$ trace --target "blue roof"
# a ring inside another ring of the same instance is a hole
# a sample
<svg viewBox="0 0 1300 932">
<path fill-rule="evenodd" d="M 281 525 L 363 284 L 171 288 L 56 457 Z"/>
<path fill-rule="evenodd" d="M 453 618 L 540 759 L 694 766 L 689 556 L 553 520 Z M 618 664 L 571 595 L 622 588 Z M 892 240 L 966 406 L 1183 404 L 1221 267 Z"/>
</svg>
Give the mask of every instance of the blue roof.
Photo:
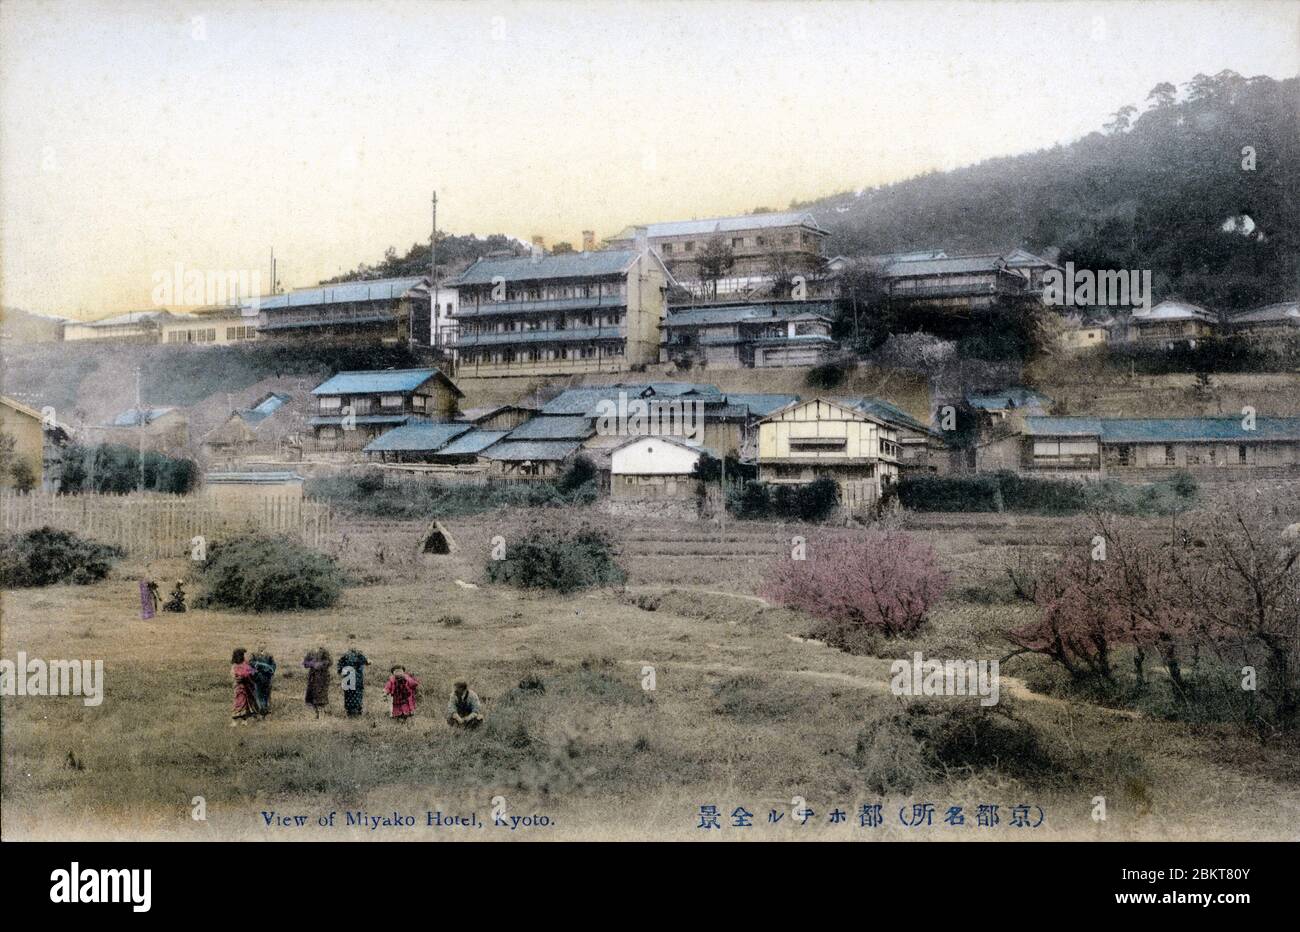
<svg viewBox="0 0 1300 932">
<path fill-rule="evenodd" d="M 541 411 L 542 415 L 579 415 L 590 418 L 598 416 L 598 405 L 605 400 L 617 401 L 621 393 L 625 393 L 629 399 L 645 397 L 678 398 L 689 396 L 702 396 L 705 401 L 720 403 L 727 400 L 715 385 L 699 383 L 673 382 L 656 382 L 652 383 L 619 383 L 614 385 L 581 387 L 566 390 L 542 406 Z"/>
<path fill-rule="evenodd" d="M 394 425 L 404 424 L 413 419 L 414 415 L 395 414 L 391 415 L 357 415 L 352 417 L 353 423 L 363 425 L 389 424 Z M 348 416 L 340 415 L 325 415 L 323 416 L 314 416 L 309 419 L 309 426 L 341 426 Z M 422 417 L 414 419 L 423 421 Z"/>
<path fill-rule="evenodd" d="M 152 423 L 160 418 L 176 409 L 172 407 L 155 407 L 146 408 L 141 411 L 133 408 L 121 413 L 114 418 L 111 426 L 118 427 L 129 427 Z"/>
<path fill-rule="evenodd" d="M 392 279 L 347 282 L 328 285 L 257 298 L 256 306 L 261 310 L 282 310 L 286 308 L 375 301 L 392 301 L 400 298 L 413 288 L 427 284 L 424 277 L 405 277 Z"/>
<path fill-rule="evenodd" d="M 528 460 L 539 460 L 550 461 L 566 459 L 580 448 L 582 442 L 573 440 L 525 441 L 504 440 L 487 448 L 482 455 L 489 459 L 518 462 Z"/>
<path fill-rule="evenodd" d="M 471 426 L 463 423 L 438 423 L 419 422 L 407 424 L 386 432 L 373 440 L 362 451 L 366 453 L 411 451 L 416 452 L 433 452 L 439 450 L 452 440 L 472 430 Z"/>
<path fill-rule="evenodd" d="M 509 434 L 509 440 L 541 440 L 586 439 L 594 433 L 594 429 L 589 418 L 582 416 L 543 416 L 533 418 L 512 430 Z"/>
<path fill-rule="evenodd" d="M 505 438 L 509 431 L 497 430 L 484 430 L 474 429 L 461 435 L 436 452 L 441 456 L 464 455 L 477 454 L 501 440 Z"/>
<path fill-rule="evenodd" d="M 498 280 L 509 282 L 556 279 L 581 279 L 625 274 L 639 254 L 632 250 L 606 250 L 519 257 L 481 258 L 458 276 L 448 281 L 450 287 L 493 284 Z"/>
<path fill-rule="evenodd" d="M 1300 441 L 1300 417 L 1256 417 L 1254 430 L 1244 429 L 1242 417 L 1151 418 L 1039 417 L 1025 418 L 1025 433 L 1032 436 L 1097 436 L 1104 443 L 1165 443 L 1182 441 L 1197 442 L 1235 442 Z"/>
<path fill-rule="evenodd" d="M 419 369 L 352 371 L 339 372 L 311 391 L 313 395 L 333 395 L 399 393 L 412 392 L 431 378 L 440 376 L 459 395 L 464 394 L 436 368 L 421 368 Z"/>
<path fill-rule="evenodd" d="M 726 397 L 729 404 L 746 406 L 751 414 L 761 417 L 799 400 L 799 396 L 791 394 L 738 394 L 728 393 Z"/>
</svg>

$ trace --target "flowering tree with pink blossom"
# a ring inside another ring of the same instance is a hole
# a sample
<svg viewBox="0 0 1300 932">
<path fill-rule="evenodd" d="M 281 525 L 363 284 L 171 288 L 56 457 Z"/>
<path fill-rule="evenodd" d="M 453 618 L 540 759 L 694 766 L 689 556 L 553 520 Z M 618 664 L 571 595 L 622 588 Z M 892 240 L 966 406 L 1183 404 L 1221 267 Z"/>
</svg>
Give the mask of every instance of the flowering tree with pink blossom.
<svg viewBox="0 0 1300 932">
<path fill-rule="evenodd" d="M 814 634 L 837 647 L 848 648 L 863 634 L 904 635 L 915 632 L 947 588 L 947 575 L 939 569 L 934 549 L 901 532 L 872 530 L 847 536 L 824 534 L 809 538 L 803 559 L 781 558 L 768 569 L 760 593 L 770 601 L 808 613 L 821 622 Z"/>
</svg>

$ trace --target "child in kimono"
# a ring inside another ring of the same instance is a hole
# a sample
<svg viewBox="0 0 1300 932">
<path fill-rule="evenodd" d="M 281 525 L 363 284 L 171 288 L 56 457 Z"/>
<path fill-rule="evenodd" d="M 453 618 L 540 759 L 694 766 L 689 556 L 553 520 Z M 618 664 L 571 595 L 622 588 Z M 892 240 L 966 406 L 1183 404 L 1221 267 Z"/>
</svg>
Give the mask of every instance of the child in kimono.
<svg viewBox="0 0 1300 932">
<path fill-rule="evenodd" d="M 406 721 L 415 714 L 419 681 L 413 676 L 407 673 L 402 665 L 396 665 L 391 668 L 391 675 L 383 691 L 391 697 L 391 718 L 401 721 Z"/>
<path fill-rule="evenodd" d="M 246 652 L 244 648 L 234 649 L 231 657 L 232 675 L 234 682 L 234 696 L 231 725 L 245 723 L 258 714 L 253 682 L 254 675 L 252 667 L 246 660 Z"/>
<path fill-rule="evenodd" d="M 269 714 L 272 685 L 272 680 L 277 667 L 274 657 L 262 647 L 249 659 L 249 664 L 253 671 L 253 678 L 254 694 L 259 714 L 265 716 Z"/>
<path fill-rule="evenodd" d="M 323 708 L 327 707 L 330 678 L 330 666 L 331 660 L 329 652 L 322 646 L 308 653 L 303 660 L 303 665 L 308 671 L 305 698 L 306 704 L 313 709 L 318 719 Z"/>
<path fill-rule="evenodd" d="M 454 684 L 447 708 L 447 723 L 454 728 L 460 727 L 472 730 L 480 726 L 484 719 L 481 702 L 475 692 L 469 688 L 467 682 L 459 681 Z"/>
<path fill-rule="evenodd" d="M 370 663 L 365 655 L 356 649 L 350 649 L 338 659 L 336 670 L 341 677 L 345 711 L 350 718 L 362 715 L 364 687 L 364 668 Z"/>
</svg>

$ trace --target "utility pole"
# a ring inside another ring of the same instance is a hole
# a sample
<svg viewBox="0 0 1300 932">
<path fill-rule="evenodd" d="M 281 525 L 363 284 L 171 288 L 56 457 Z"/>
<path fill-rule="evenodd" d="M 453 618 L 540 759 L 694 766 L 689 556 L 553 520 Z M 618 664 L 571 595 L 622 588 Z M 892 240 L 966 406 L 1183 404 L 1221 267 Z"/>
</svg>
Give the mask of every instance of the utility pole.
<svg viewBox="0 0 1300 932">
<path fill-rule="evenodd" d="M 437 265 L 436 256 L 437 216 L 437 195 L 436 190 L 432 193 L 431 263 L 430 320 L 430 345 L 435 346 L 440 346 L 440 337 L 437 326 L 437 322 L 439 303 Z"/>
<path fill-rule="evenodd" d="M 135 370 L 136 384 L 136 406 L 137 422 L 139 431 L 138 438 L 139 479 L 138 488 L 142 494 L 145 489 L 144 436 L 144 429 L 146 422 L 145 414 L 142 405 L 141 379 L 142 375 L 142 368 L 138 365 Z"/>
<path fill-rule="evenodd" d="M 726 494 L 725 452 L 721 460 L 721 500 L 720 523 L 722 543 L 725 543 L 725 520 L 727 505 Z"/>
</svg>

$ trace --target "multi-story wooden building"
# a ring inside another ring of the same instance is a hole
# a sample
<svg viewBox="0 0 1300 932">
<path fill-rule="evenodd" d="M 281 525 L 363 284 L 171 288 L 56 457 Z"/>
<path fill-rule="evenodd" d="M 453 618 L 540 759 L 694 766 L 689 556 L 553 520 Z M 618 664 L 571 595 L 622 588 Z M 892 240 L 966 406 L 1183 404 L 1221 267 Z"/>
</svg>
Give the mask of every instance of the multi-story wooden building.
<svg viewBox="0 0 1300 932">
<path fill-rule="evenodd" d="M 462 392 L 449 378 L 435 368 L 340 372 L 311 391 L 317 402 L 317 411 L 308 421 L 313 433 L 314 452 L 360 451 L 379 435 L 404 424 L 422 421 L 450 421 L 455 417 Z"/>
<path fill-rule="evenodd" d="M 68 321 L 63 328 L 63 341 L 107 341 L 133 343 L 159 343 L 160 327 L 174 317 L 166 308 L 146 311 L 137 311 L 112 316 L 89 322 Z"/>
<path fill-rule="evenodd" d="M 724 304 L 684 307 L 671 311 L 662 324 L 663 335 L 660 351 L 660 362 L 679 362 L 687 360 L 714 368 L 737 368 L 818 365 L 834 352 L 838 343 L 830 336 L 834 312 L 833 303 L 826 301 L 788 301 L 757 304 Z"/>
<path fill-rule="evenodd" d="M 182 344 L 203 346 L 252 341 L 257 338 L 257 316 L 242 316 L 239 307 L 224 307 L 196 311 L 191 314 L 173 314 L 159 322 L 159 342 L 168 345 Z"/>
<path fill-rule="evenodd" d="M 852 509 L 878 502 L 885 488 L 897 480 L 899 452 L 897 428 L 862 407 L 819 398 L 792 404 L 758 421 L 758 467 L 760 481 L 803 485 L 822 477 L 832 478 L 839 484 L 841 501 Z"/>
<path fill-rule="evenodd" d="M 457 290 L 456 320 L 459 326 L 453 342 L 459 373 L 478 376 L 544 375 L 617 371 L 658 361 L 660 323 L 665 314 L 666 292 L 673 280 L 664 264 L 649 250 L 611 250 L 521 257 L 482 258 L 448 284 Z"/>
<path fill-rule="evenodd" d="M 425 277 L 405 278 L 338 283 L 262 297 L 255 304 L 258 339 L 332 342 L 341 340 L 383 343 L 403 343 L 413 338 L 417 343 L 429 344 L 429 280 Z"/>
<path fill-rule="evenodd" d="M 629 227 L 608 241 L 612 248 L 632 248 L 638 235 L 645 235 L 650 248 L 665 262 L 676 281 L 699 293 L 703 278 L 697 258 L 716 239 L 729 250 L 734 264 L 717 283 L 717 294 L 743 294 L 772 283 L 776 271 L 807 275 L 819 271 L 824 262 L 823 241 L 829 234 L 809 212 L 775 212 L 738 216 L 658 223 Z"/>
<path fill-rule="evenodd" d="M 1013 266 L 1002 256 L 994 254 L 923 259 L 900 258 L 887 261 L 881 268 L 887 298 L 892 302 L 950 312 L 969 313 L 987 309 L 1003 299 L 1035 294 L 1032 269 Z"/>
</svg>

